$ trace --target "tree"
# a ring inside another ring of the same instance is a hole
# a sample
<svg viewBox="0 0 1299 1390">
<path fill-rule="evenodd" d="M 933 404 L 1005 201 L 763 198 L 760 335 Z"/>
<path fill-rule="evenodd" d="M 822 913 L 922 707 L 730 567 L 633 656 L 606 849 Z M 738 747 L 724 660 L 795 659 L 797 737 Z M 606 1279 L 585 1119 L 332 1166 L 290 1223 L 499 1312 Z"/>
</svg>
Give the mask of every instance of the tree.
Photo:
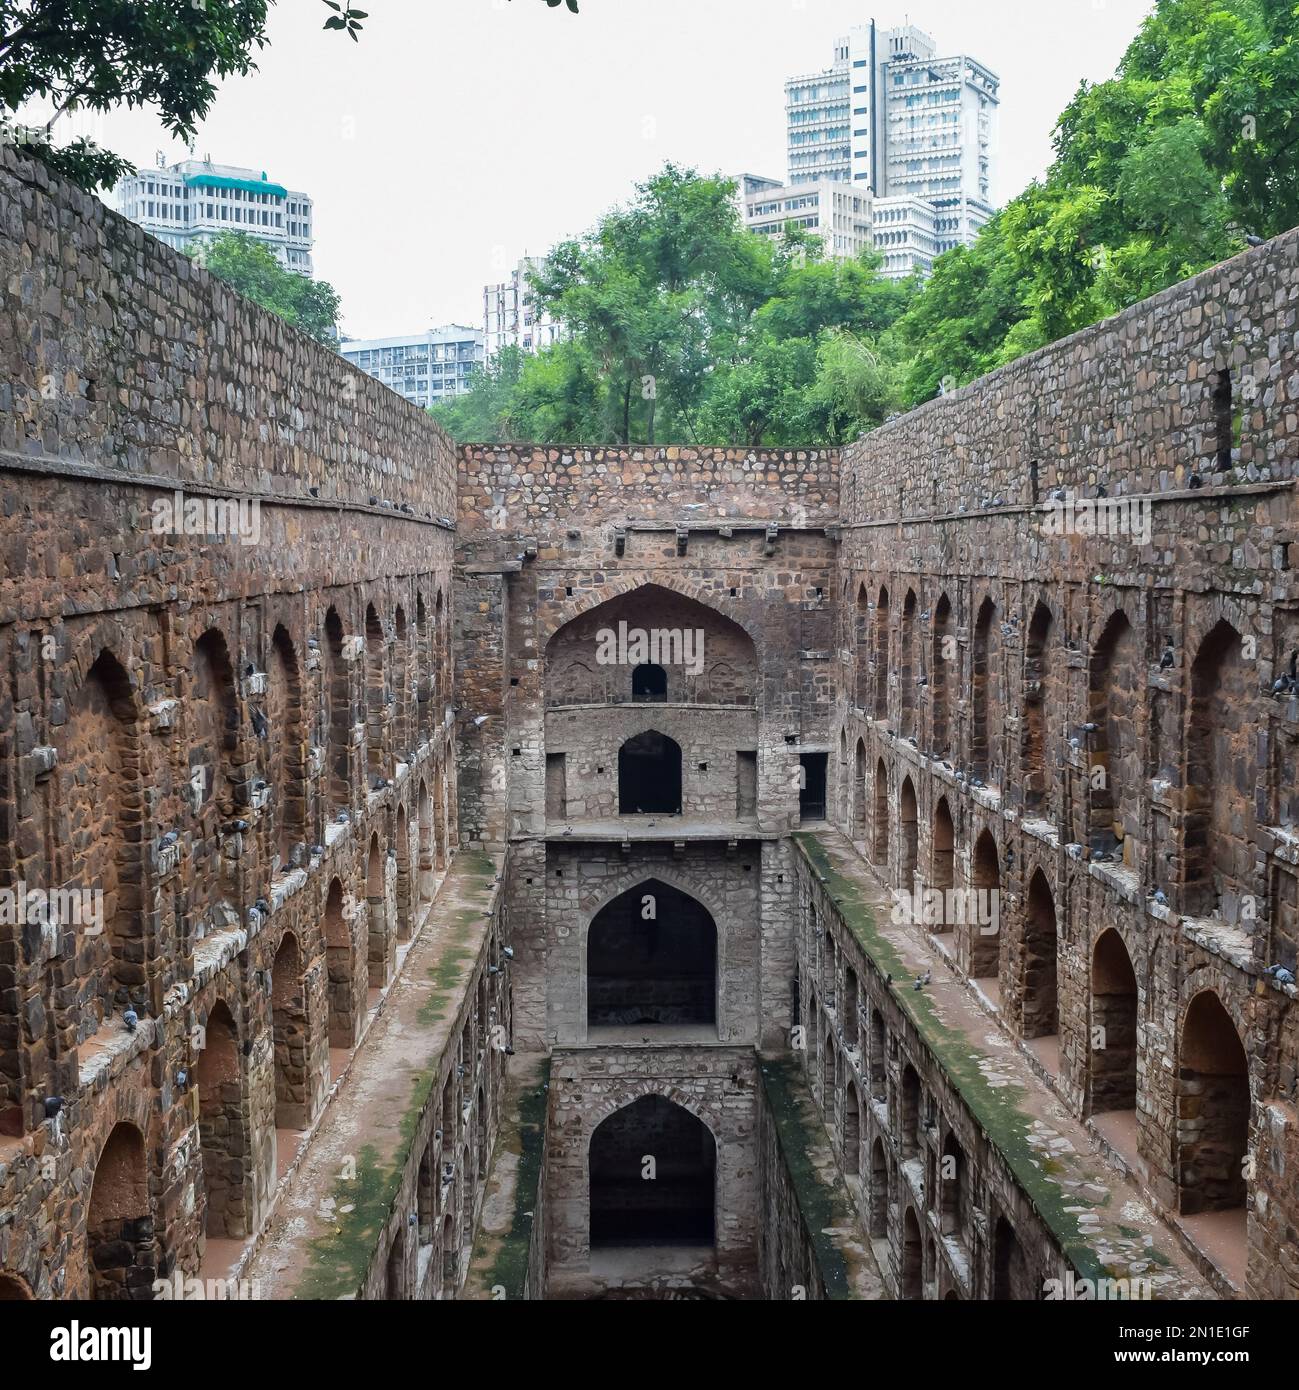
<svg viewBox="0 0 1299 1390">
<path fill-rule="evenodd" d="M 537 304 L 562 322 L 573 340 L 580 343 L 597 369 L 598 410 L 610 437 L 628 443 L 635 433 L 651 443 L 662 438 L 689 439 L 712 362 L 733 349 L 747 322 L 772 290 L 771 250 L 742 228 L 733 201 L 734 183 L 670 165 L 641 186 L 630 206 L 610 212 L 588 236 L 557 246 L 534 281 Z"/>
<path fill-rule="evenodd" d="M 333 342 L 339 312 L 339 296 L 327 282 L 314 280 L 285 269 L 266 245 L 242 232 L 225 232 L 208 242 L 196 243 L 187 248 L 187 254 L 243 295 L 276 314 L 318 341 Z"/>
<path fill-rule="evenodd" d="M 163 124 L 179 141 L 190 142 L 215 99 L 217 80 L 254 71 L 254 53 L 265 46 L 269 0 L 65 0 L 0 0 L 0 107 L 14 114 L 32 99 L 50 100 L 56 114 L 45 126 L 19 131 L 19 137 L 33 154 L 88 191 L 111 187 L 134 167 L 123 158 L 84 139 L 56 148 L 51 131 L 60 114 L 79 108 L 105 112 L 117 107 L 156 106 Z M 323 27 L 358 38 L 366 12 L 332 0 L 322 0 L 331 12 Z M 576 13 L 578 0 L 567 0 L 568 8 Z"/>
<path fill-rule="evenodd" d="M 192 6 L 164 0 L 0 0 L 0 102 L 13 113 L 34 97 L 52 101 L 57 114 L 80 107 L 103 112 L 118 106 L 156 105 L 165 127 L 179 139 L 191 140 L 215 97 L 215 79 L 245 74 L 254 68 L 253 53 L 265 45 L 268 0 L 234 0 L 208 6 Z M 57 170 L 88 189 L 111 186 L 132 167 L 122 158 L 83 139 L 59 150 L 52 144 L 51 123 L 24 136 L 32 151 Z"/>
<path fill-rule="evenodd" d="M 975 246 L 939 257 L 924 290 L 898 325 L 896 344 L 913 356 L 902 395 L 909 404 L 929 398 L 949 382 L 957 384 L 1114 313 L 1243 249 L 1248 236 L 1272 236 L 1299 222 L 1299 142 L 1294 93 L 1299 90 L 1299 11 L 1292 0 L 1158 0 L 1109 82 L 1082 85 L 1056 123 L 1054 160 L 1044 179 L 1029 186 L 984 228 Z"/>
</svg>

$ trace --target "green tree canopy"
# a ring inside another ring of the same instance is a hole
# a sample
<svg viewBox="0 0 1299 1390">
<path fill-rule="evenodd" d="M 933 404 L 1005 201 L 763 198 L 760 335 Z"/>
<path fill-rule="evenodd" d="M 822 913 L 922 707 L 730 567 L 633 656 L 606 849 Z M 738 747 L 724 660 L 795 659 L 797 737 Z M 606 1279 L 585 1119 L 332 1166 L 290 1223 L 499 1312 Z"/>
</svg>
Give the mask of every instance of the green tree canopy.
<svg viewBox="0 0 1299 1390">
<path fill-rule="evenodd" d="M 314 280 L 285 269 L 266 244 L 242 232 L 224 232 L 210 241 L 191 244 L 186 253 L 243 295 L 276 314 L 318 341 L 333 342 L 339 312 L 339 296 L 328 282 Z"/>
</svg>

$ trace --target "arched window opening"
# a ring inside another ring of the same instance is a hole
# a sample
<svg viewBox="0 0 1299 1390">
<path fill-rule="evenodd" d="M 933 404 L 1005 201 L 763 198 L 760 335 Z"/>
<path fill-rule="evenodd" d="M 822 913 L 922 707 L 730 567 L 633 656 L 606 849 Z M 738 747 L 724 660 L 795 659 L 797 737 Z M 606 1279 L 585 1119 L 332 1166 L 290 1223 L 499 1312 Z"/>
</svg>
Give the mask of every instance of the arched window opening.
<svg viewBox="0 0 1299 1390">
<path fill-rule="evenodd" d="M 873 1010 L 871 1016 L 871 1030 L 869 1056 L 870 1093 L 873 1100 L 882 1104 L 886 1099 L 887 1091 L 887 1034 L 883 1018 L 878 1010 Z"/>
<path fill-rule="evenodd" d="M 904 1069 L 902 1077 L 900 1116 L 901 1150 L 904 1160 L 918 1157 L 921 1149 L 921 1086 L 918 1072 L 908 1063 Z"/>
<path fill-rule="evenodd" d="M 962 1243 L 966 1241 L 970 1205 L 969 1182 L 969 1169 L 964 1150 L 955 1134 L 949 1131 L 944 1142 L 940 1164 L 941 1204 L 941 1227 L 943 1234 Z"/>
<path fill-rule="evenodd" d="M 341 881 L 335 877 L 329 887 L 324 920 L 328 989 L 329 1046 L 336 1049 L 351 1049 L 359 1035 L 361 1010 L 358 1003 L 355 956 L 351 934 L 344 912 L 344 896 Z"/>
<path fill-rule="evenodd" d="M 858 590 L 855 614 L 855 706 L 864 711 L 870 707 L 871 643 L 871 616 L 866 587 L 863 583 Z"/>
<path fill-rule="evenodd" d="M 931 837 L 930 887 L 947 895 L 954 886 L 954 848 L 955 836 L 953 819 L 947 797 L 940 797 L 935 807 Z M 943 911 L 933 925 L 934 930 L 941 931 L 950 926 L 945 899 Z"/>
<path fill-rule="evenodd" d="M 680 814 L 682 810 L 682 750 L 674 740 L 656 731 L 648 731 L 624 742 L 619 752 L 619 815 L 654 814 Z"/>
<path fill-rule="evenodd" d="M 668 683 L 667 672 L 661 665 L 646 663 L 634 667 L 632 673 L 632 699 L 638 703 L 653 703 L 666 702 L 668 695 Z"/>
<path fill-rule="evenodd" d="M 78 1043 L 96 1032 L 114 1014 L 147 1000 L 145 925 L 149 916 L 141 910 L 138 835 L 140 812 L 138 727 L 128 674 L 111 653 L 103 651 L 67 703 L 67 718 L 52 734 L 57 756 L 61 846 L 56 857 L 63 887 L 78 894 L 99 893 L 100 932 L 89 919 L 78 925 L 75 959 L 80 989 L 64 991 L 80 1002 L 80 1017 L 73 1013 Z M 0 1073 L 0 1116 L 11 1103 L 17 1123 L 6 1126 L 0 1118 L 0 1132 L 20 1131 L 25 1107 L 20 1078 L 24 1065 L 17 989 L 12 989 L 13 1007 L 0 1026 L 7 1066 Z"/>
</svg>

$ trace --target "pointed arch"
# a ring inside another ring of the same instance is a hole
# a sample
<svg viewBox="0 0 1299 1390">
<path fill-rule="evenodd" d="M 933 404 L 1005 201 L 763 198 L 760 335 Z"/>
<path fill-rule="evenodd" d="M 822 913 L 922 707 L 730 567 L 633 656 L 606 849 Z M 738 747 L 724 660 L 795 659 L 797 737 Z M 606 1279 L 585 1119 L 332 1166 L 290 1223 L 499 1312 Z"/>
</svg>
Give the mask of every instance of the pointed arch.
<svg viewBox="0 0 1299 1390">
<path fill-rule="evenodd" d="M 272 790 L 274 835 L 273 852 L 278 858 L 282 873 L 290 868 L 296 847 L 305 845 L 307 816 L 306 737 L 302 715 L 302 686 L 297 654 L 287 628 L 278 623 L 272 637 L 266 720 L 266 754 L 268 762 L 268 780 Z"/>
<path fill-rule="evenodd" d="M 715 1027 L 718 1019 L 718 930 L 712 913 L 699 899 L 658 877 L 647 877 L 609 900 L 593 915 L 586 933 L 587 1022 L 589 1028 L 626 1027 L 648 1030 L 664 1027 Z"/>
<path fill-rule="evenodd" d="M 590 1247 L 595 1249 L 647 1244 L 714 1246 L 716 1238 L 717 1145 L 709 1126 L 681 1105 L 657 1093 L 629 1101 L 604 1118 L 593 1130 L 588 1148 Z M 654 1157 L 654 1181 L 645 1181 L 642 1155 Z"/>
<path fill-rule="evenodd" d="M 1253 799 L 1255 783 L 1255 722 L 1252 716 L 1257 697 L 1246 670 L 1240 633 L 1224 618 L 1204 638 L 1191 669 L 1187 743 L 1186 810 L 1184 830 L 1186 912 L 1195 916 L 1223 915 L 1237 921 L 1236 902 L 1252 885 L 1254 869 Z"/>
<path fill-rule="evenodd" d="M 671 737 L 650 729 L 627 740 L 619 750 L 619 815 L 656 814 L 680 814 L 682 810 L 682 749 Z"/>
</svg>

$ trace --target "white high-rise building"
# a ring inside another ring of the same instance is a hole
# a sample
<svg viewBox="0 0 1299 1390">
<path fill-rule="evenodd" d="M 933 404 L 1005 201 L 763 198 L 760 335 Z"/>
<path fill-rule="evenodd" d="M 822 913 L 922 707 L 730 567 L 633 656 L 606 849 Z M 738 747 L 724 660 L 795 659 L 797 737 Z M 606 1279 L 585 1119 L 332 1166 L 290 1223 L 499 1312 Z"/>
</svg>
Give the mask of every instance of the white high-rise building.
<svg viewBox="0 0 1299 1390">
<path fill-rule="evenodd" d="M 448 325 L 419 334 L 368 340 L 344 339 L 339 346 L 340 355 L 414 404 L 425 408 L 466 392 L 474 370 L 484 363 L 484 340 L 481 330 L 461 325 Z"/>
<path fill-rule="evenodd" d="M 560 337 L 561 325 L 546 312 L 537 308 L 528 281 L 529 275 L 545 266 L 544 258 L 525 257 L 513 270 L 508 281 L 484 286 L 483 333 L 487 360 L 493 360 L 504 347 L 513 346 L 530 353 L 552 345 Z"/>
<path fill-rule="evenodd" d="M 851 258 L 874 246 L 871 197 L 869 192 L 829 179 L 795 185 L 782 185 L 779 181 L 751 175 L 739 177 L 738 199 L 745 225 L 761 235 L 780 236 L 791 223 L 820 238 L 826 254 L 840 258 Z"/>
<path fill-rule="evenodd" d="M 267 172 L 191 159 L 167 165 L 160 159 L 158 167 L 140 170 L 122 179 L 112 192 L 112 206 L 154 236 L 179 250 L 212 239 L 224 232 L 241 232 L 266 244 L 285 268 L 310 277 L 312 273 L 312 199 L 269 180 Z"/>
<path fill-rule="evenodd" d="M 957 245 L 969 244 L 992 214 L 991 191 L 996 145 L 1000 79 L 986 66 L 965 55 L 941 58 L 933 39 L 913 25 L 881 31 L 872 20 L 835 42 L 833 67 L 820 72 L 791 78 L 786 82 L 789 186 L 844 184 L 872 196 L 876 226 L 875 245 L 886 257 L 885 274 L 901 275 L 927 269 L 934 256 Z M 932 208 L 932 218 L 916 202 Z"/>
</svg>

